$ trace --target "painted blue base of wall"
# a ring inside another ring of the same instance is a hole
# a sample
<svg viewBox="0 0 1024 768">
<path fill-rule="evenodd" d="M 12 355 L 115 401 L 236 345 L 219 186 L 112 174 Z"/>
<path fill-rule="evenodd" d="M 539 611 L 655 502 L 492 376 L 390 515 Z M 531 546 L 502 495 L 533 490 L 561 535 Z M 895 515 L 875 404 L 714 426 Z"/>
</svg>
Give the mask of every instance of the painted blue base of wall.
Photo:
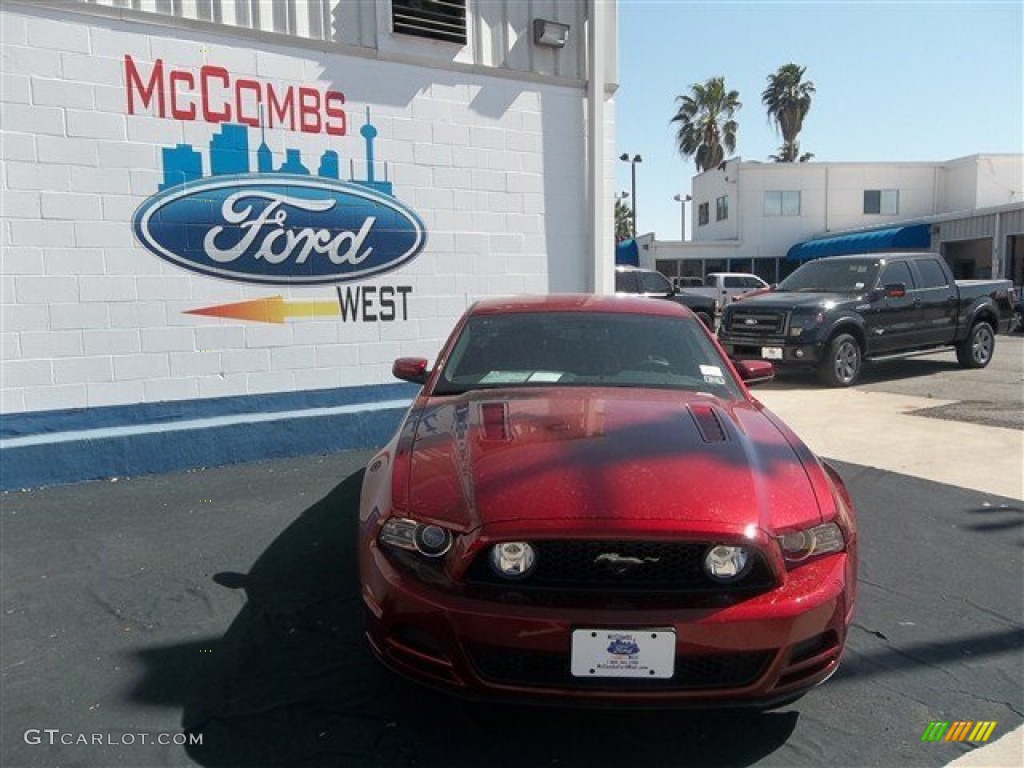
<svg viewBox="0 0 1024 768">
<path fill-rule="evenodd" d="M 418 388 L 411 385 L 399 384 L 292 393 L 9 415 L 0 419 L 0 488 L 10 490 L 171 471 L 351 449 L 371 449 L 381 446 L 392 436 Z"/>
</svg>

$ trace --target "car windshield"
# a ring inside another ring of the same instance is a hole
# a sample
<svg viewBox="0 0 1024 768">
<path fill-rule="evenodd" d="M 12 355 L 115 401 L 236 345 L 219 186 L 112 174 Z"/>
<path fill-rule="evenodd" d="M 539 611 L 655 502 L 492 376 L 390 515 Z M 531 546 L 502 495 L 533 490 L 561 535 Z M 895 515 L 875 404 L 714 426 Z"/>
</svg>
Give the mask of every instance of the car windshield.
<svg viewBox="0 0 1024 768">
<path fill-rule="evenodd" d="M 460 394 L 470 389 L 569 386 L 641 387 L 701 391 L 725 398 L 741 397 L 726 364 L 695 319 L 687 318 L 621 313 L 572 312 L 531 312 L 527 313 L 491 314 L 471 317 L 460 334 L 434 388 L 434 395 Z"/>
<path fill-rule="evenodd" d="M 794 292 L 818 292 L 855 293 L 873 287 L 877 276 L 880 262 L 876 259 L 864 260 L 855 260 L 844 259 L 833 261 L 827 260 L 807 262 L 779 284 L 778 290 Z"/>
</svg>

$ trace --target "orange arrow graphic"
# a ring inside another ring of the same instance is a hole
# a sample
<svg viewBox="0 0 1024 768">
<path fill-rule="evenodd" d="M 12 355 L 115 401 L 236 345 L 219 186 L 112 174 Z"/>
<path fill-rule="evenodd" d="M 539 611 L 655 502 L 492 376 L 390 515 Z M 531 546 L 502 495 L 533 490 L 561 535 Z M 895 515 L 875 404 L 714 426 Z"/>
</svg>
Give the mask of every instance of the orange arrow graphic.
<svg viewBox="0 0 1024 768">
<path fill-rule="evenodd" d="M 287 302 L 280 296 L 202 308 L 185 311 L 189 314 L 280 324 L 288 318 L 293 317 L 335 316 L 341 314 L 339 302 L 335 301 L 309 301 Z"/>
</svg>

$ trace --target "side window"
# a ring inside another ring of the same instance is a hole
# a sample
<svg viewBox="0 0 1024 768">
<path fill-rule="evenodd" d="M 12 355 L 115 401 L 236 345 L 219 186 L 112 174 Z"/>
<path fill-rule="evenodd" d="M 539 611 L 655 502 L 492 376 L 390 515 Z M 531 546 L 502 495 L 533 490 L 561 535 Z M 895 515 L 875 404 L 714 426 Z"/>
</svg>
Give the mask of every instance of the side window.
<svg viewBox="0 0 1024 768">
<path fill-rule="evenodd" d="M 748 277 L 743 279 L 743 287 L 753 289 L 764 287 L 765 284 L 760 280 L 754 277 Z"/>
<path fill-rule="evenodd" d="M 653 293 L 666 294 L 671 293 L 671 285 L 667 278 L 659 273 L 655 272 L 644 272 L 640 273 L 641 283 L 641 292 L 646 293 Z"/>
<path fill-rule="evenodd" d="M 945 272 L 942 268 L 941 264 L 935 259 L 922 259 L 915 262 L 921 278 L 921 288 L 936 288 L 948 286 L 949 282 Z"/>
<path fill-rule="evenodd" d="M 724 277 L 724 288 L 739 288 L 744 287 L 744 278 L 730 276 L 732 277 Z"/>
<path fill-rule="evenodd" d="M 907 263 L 903 261 L 900 261 L 887 264 L 880 277 L 880 285 L 884 286 L 897 283 L 903 283 L 908 291 L 916 288 L 913 276 Z"/>
<path fill-rule="evenodd" d="M 616 272 L 615 277 L 615 288 L 616 292 L 625 293 L 637 293 L 634 278 L 632 274 L 627 272 Z"/>
</svg>

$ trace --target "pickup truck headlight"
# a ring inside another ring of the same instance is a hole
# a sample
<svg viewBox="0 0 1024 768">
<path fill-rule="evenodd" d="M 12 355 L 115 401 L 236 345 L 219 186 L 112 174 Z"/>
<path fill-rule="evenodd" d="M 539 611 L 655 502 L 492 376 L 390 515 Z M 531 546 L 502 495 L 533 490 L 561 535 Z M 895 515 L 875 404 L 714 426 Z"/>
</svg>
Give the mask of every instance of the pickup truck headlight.
<svg viewBox="0 0 1024 768">
<path fill-rule="evenodd" d="M 813 314 L 796 314 L 791 317 L 789 329 L 790 336 L 799 336 L 805 331 L 818 327 L 824 321 L 824 315 L 821 311 Z"/>
<path fill-rule="evenodd" d="M 841 551 L 845 548 L 845 542 L 839 526 L 833 522 L 782 535 L 778 539 L 784 558 L 788 564 L 796 564 L 815 556 Z"/>
</svg>

